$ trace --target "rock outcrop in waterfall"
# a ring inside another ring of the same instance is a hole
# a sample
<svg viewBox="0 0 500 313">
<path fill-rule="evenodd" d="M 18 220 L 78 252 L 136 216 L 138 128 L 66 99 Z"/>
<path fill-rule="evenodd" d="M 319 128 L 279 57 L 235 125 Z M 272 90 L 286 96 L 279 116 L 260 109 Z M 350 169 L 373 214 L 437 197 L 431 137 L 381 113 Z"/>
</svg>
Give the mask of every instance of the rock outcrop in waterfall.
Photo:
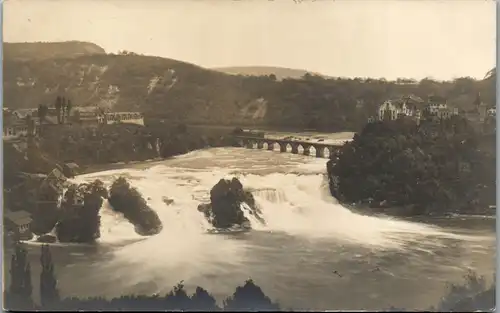
<svg viewBox="0 0 500 313">
<path fill-rule="evenodd" d="M 256 218 L 259 222 L 264 223 L 260 209 L 258 207 L 252 194 L 244 189 L 242 184 L 236 177 L 230 180 L 222 179 L 210 190 L 210 203 L 206 204 L 200 204 L 197 209 L 204 214 L 206 218 L 213 226 L 218 231 L 234 231 L 251 230 L 250 220 L 245 215 L 245 211 Z"/>
<path fill-rule="evenodd" d="M 110 188 L 108 201 L 114 211 L 122 213 L 127 220 L 134 224 L 137 233 L 143 236 L 148 236 L 157 234 L 162 230 L 163 226 L 156 212 L 148 206 L 146 201 L 138 191 L 129 184 L 125 178 L 121 177 L 114 181 Z"/>
<path fill-rule="evenodd" d="M 57 237 L 60 242 L 74 242 L 81 243 L 92 242 L 100 237 L 100 217 L 99 213 L 103 202 L 103 198 L 108 198 L 108 193 L 102 181 L 97 180 L 89 184 L 71 185 L 65 193 L 61 206 L 62 213 L 61 218 L 56 225 L 56 231 Z"/>
</svg>

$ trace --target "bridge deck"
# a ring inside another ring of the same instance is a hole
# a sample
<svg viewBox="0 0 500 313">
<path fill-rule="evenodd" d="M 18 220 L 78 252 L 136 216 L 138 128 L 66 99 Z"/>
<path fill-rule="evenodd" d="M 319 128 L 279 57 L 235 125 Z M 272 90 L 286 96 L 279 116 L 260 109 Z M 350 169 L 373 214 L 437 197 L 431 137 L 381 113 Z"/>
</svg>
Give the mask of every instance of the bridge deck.
<svg viewBox="0 0 500 313">
<path fill-rule="evenodd" d="M 335 143 L 319 142 L 315 142 L 299 140 L 280 139 L 270 138 L 257 137 L 243 136 L 235 136 L 236 138 L 243 139 L 261 141 L 267 142 L 286 143 L 294 143 L 304 145 L 316 146 L 333 147 L 340 147 L 344 145 L 344 143 Z"/>
</svg>

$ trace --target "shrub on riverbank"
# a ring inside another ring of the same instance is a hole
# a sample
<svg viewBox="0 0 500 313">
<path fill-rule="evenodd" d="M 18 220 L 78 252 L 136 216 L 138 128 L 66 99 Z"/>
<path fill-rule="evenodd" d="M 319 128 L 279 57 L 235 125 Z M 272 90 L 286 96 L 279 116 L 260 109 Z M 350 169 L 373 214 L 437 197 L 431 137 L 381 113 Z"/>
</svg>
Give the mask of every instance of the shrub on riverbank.
<svg viewBox="0 0 500 313">
<path fill-rule="evenodd" d="M 471 128 L 465 119 L 457 117 L 439 122 L 424 121 L 418 126 L 411 121 L 401 120 L 370 123 L 349 143 L 342 148 L 338 161 L 329 161 L 327 167 L 328 175 L 332 194 L 341 201 L 351 203 L 371 203 L 372 208 L 377 206 L 398 207 L 393 213 L 403 215 L 455 212 L 472 212 L 495 203 L 495 155 L 486 152 L 479 146 L 484 139 Z M 489 145 L 495 145 L 492 139 Z"/>
<path fill-rule="evenodd" d="M 129 184 L 125 178 L 121 177 L 114 181 L 110 188 L 108 202 L 115 211 L 122 213 L 127 220 L 134 224 L 136 232 L 141 235 L 146 236 L 158 234 L 162 229 L 162 224 L 156 212 L 149 207 L 146 201 L 138 191 Z"/>
<path fill-rule="evenodd" d="M 56 226 L 56 233 L 60 242 L 72 242 L 83 243 L 92 242 L 100 237 L 100 217 L 99 213 L 103 202 L 103 198 L 107 198 L 107 191 L 102 181 L 96 180 L 90 184 L 72 185 L 65 193 L 62 205 L 62 217 Z"/>
<path fill-rule="evenodd" d="M 461 312 L 472 312 L 478 310 L 485 312 L 490 310 L 493 308 L 495 301 L 496 284 L 494 283 L 488 286 L 485 277 L 477 276 L 474 272 L 470 271 L 465 275 L 463 284 L 453 284 L 449 285 L 448 292 L 441 300 L 437 307 L 437 311 L 442 312 L 458 311 Z M 493 275 L 493 283 L 496 280 L 495 275 Z"/>
<path fill-rule="evenodd" d="M 237 226 L 246 229 L 250 228 L 250 222 L 244 214 L 242 206 L 246 206 L 248 213 L 253 215 L 262 222 L 265 222 L 260 215 L 262 215 L 256 204 L 252 194 L 244 189 L 241 183 L 236 177 L 231 180 L 222 179 L 210 190 L 210 198 L 211 202 L 208 204 L 200 204 L 197 209 L 203 213 L 209 222 L 217 229 L 228 229 Z"/>
</svg>

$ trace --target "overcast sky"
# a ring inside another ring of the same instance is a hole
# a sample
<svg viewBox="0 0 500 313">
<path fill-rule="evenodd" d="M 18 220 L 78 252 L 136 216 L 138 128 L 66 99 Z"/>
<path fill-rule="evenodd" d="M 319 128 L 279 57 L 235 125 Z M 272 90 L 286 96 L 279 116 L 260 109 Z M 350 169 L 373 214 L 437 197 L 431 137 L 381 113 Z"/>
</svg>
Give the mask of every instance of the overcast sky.
<svg viewBox="0 0 500 313">
<path fill-rule="evenodd" d="M 435 1 L 409 0 L 378 1 L 374 0 L 339 0 L 307 1 L 296 5 L 293 0 L 243 0 L 239 1 L 219 0 L 5 0 L 4 5 L 4 41 L 8 42 L 77 40 L 94 42 L 109 52 L 124 50 L 182 60 L 206 67 L 265 65 L 302 69 L 334 76 L 357 77 L 384 77 L 390 79 L 400 77 L 448 79 L 463 76 L 483 77 L 495 64 L 495 1 L 475 0 Z"/>
</svg>

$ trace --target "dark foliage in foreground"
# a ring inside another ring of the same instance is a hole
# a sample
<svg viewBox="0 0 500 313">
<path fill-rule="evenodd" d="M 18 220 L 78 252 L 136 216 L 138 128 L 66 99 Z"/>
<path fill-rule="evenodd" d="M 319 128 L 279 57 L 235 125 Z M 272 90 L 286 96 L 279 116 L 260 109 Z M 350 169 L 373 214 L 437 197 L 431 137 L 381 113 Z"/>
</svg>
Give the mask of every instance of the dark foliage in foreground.
<svg viewBox="0 0 500 313">
<path fill-rule="evenodd" d="M 135 228 L 137 233 L 144 236 L 158 234 L 162 229 L 162 224 L 156 212 L 148 206 L 146 201 L 138 191 L 129 184 L 125 178 L 121 177 L 114 181 L 110 188 L 108 201 L 114 210 L 123 214 L 125 218 L 135 225 Z"/>
<path fill-rule="evenodd" d="M 438 122 L 426 120 L 417 126 L 414 122 L 406 120 L 387 121 L 367 124 L 361 132 L 355 135 L 354 140 L 343 147 L 337 161 L 330 161 L 327 167 L 332 193 L 342 201 L 352 203 L 369 203 L 373 207 L 399 207 L 397 214 L 409 215 L 418 214 L 440 214 L 450 212 L 470 212 L 479 208 L 483 209 L 495 203 L 495 169 L 494 136 L 486 136 L 475 132 L 464 118 L 457 117 Z"/>
<path fill-rule="evenodd" d="M 40 276 L 41 298 L 41 306 L 32 301 L 32 291 L 30 266 L 27 260 L 27 252 L 20 244 L 16 244 L 15 251 L 12 257 L 11 270 L 11 284 L 9 290 L 5 292 L 5 308 L 12 310 L 58 310 L 71 311 L 75 310 L 122 311 L 152 311 L 178 310 L 201 311 L 280 311 L 280 306 L 269 299 L 260 288 L 250 279 L 242 286 L 237 287 L 234 293 L 224 301 L 222 307 L 218 306 L 214 297 L 204 289 L 198 286 L 191 296 L 187 294 L 182 283 L 177 284 L 170 292 L 163 296 L 156 294 L 151 296 L 133 295 L 110 299 L 99 297 L 81 299 L 72 297 L 60 300 L 50 252 L 48 246 L 42 246 L 42 255 L 41 260 L 42 272 Z M 494 306 L 495 284 L 488 287 L 483 277 L 477 277 L 473 273 L 469 273 L 464 284 L 450 286 L 449 293 L 443 298 L 437 309 L 439 311 L 473 311 L 479 309 L 490 312 Z M 405 311 L 391 306 L 387 311 Z M 429 311 L 437 311 L 434 307 Z"/>
</svg>

